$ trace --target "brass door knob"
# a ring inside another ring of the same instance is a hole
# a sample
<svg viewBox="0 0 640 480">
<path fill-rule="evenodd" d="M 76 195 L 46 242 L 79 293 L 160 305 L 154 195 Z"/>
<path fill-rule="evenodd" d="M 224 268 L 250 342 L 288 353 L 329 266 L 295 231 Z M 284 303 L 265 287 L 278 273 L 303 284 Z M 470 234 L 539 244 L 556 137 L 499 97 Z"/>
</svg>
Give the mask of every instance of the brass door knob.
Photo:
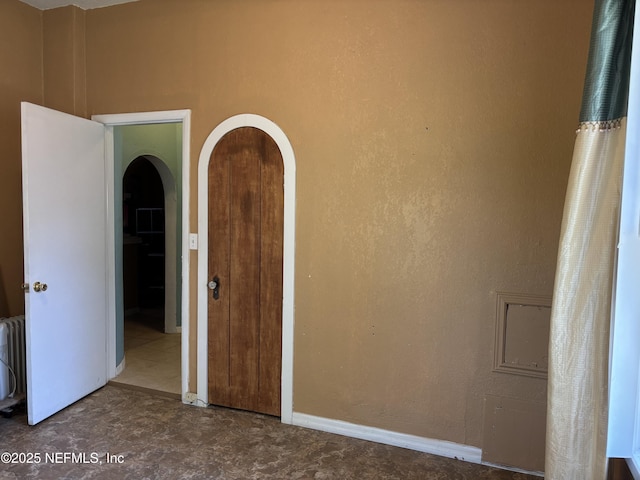
<svg viewBox="0 0 640 480">
<path fill-rule="evenodd" d="M 48 287 L 46 283 L 36 282 L 33 285 L 33 290 L 36 292 L 42 292 L 46 291 Z"/>
</svg>

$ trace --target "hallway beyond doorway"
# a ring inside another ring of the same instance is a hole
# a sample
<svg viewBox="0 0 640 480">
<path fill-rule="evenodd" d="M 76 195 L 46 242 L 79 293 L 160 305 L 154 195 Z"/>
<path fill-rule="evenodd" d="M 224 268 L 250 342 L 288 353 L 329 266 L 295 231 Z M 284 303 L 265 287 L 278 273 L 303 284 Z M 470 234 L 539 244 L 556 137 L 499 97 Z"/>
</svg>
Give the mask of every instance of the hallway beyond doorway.
<svg viewBox="0 0 640 480">
<path fill-rule="evenodd" d="M 181 391 L 181 368 L 180 364 L 181 354 L 181 333 L 163 334 L 164 320 L 163 308 L 158 309 L 143 309 L 139 311 L 125 316 L 124 331 L 125 367 L 123 372 L 111 381 L 112 382 L 173 394 L 179 399 Z"/>
</svg>

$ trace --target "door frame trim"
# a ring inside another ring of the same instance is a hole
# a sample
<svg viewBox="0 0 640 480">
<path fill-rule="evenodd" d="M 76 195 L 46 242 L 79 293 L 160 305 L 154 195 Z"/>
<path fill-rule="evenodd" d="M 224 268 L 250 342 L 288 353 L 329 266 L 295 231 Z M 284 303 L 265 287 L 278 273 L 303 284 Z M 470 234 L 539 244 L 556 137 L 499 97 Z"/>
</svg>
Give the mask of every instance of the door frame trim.
<svg viewBox="0 0 640 480">
<path fill-rule="evenodd" d="M 182 233 L 182 254 L 181 345 L 181 400 L 187 404 L 186 396 L 189 385 L 189 298 L 189 249 L 190 149 L 191 109 L 177 110 L 93 115 L 90 119 L 105 125 L 105 169 L 107 188 L 107 231 L 115 232 L 115 220 L 113 208 L 115 179 L 114 174 L 114 126 L 147 124 L 182 123 Z M 116 377 L 116 338 L 115 271 L 111 267 L 108 271 L 108 280 L 107 354 L 107 380 Z M 107 240 L 107 265 L 115 265 L 115 237 L 111 234 Z"/>
<path fill-rule="evenodd" d="M 253 127 L 262 130 L 275 141 L 282 155 L 284 166 L 284 221 L 283 244 L 283 298 L 282 321 L 282 361 L 281 384 L 281 423 L 291 424 L 293 413 L 293 357 L 295 231 L 296 164 L 293 149 L 289 140 L 280 127 L 267 118 L 254 114 L 240 114 L 229 118 L 220 123 L 208 136 L 201 150 L 198 165 L 198 225 L 199 239 L 198 243 L 197 330 L 197 389 L 198 404 L 208 405 L 208 307 L 207 303 L 208 237 L 208 170 L 210 158 L 217 143 L 224 135 L 232 130 L 243 127 Z"/>
</svg>

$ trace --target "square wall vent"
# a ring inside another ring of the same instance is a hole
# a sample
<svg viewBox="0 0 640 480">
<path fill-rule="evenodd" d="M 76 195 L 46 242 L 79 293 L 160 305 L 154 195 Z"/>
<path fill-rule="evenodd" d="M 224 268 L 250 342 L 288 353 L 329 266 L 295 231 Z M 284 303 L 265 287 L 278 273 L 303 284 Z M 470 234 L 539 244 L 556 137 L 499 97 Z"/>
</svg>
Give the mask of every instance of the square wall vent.
<svg viewBox="0 0 640 480">
<path fill-rule="evenodd" d="M 550 328 L 551 304 L 551 297 L 543 296 L 497 292 L 496 327 L 496 340 L 494 362 L 494 371 L 499 372 L 547 379 L 549 334 Z"/>
</svg>

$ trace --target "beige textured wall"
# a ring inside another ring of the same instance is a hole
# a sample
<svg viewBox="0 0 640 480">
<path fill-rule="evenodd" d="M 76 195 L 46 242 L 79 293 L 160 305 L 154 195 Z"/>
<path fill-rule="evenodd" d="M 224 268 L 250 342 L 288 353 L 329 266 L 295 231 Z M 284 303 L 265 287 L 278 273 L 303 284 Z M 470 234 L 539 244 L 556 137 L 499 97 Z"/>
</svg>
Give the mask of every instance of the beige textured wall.
<svg viewBox="0 0 640 480">
<path fill-rule="evenodd" d="M 42 102 L 42 13 L 22 3 L 12 0 L 0 0 L 0 96 L 0 143 L 2 150 L 0 157 L 0 317 L 24 313 L 24 298 L 20 286 L 23 280 L 22 213 L 20 106 L 22 100 L 38 103 Z"/>
<path fill-rule="evenodd" d="M 145 0 L 86 12 L 86 114 L 192 108 L 191 231 L 197 231 L 196 179 L 198 154 L 208 133 L 220 122 L 235 113 L 254 112 L 275 121 L 290 138 L 297 158 L 297 199 L 294 394 L 295 411 L 477 446 L 482 444 L 482 401 L 485 394 L 544 401 L 547 392 L 543 381 L 492 373 L 496 290 L 551 294 L 561 215 L 586 62 L 592 3 L 579 0 L 524 2 L 513 0 L 351 0 L 335 1 L 313 0 Z M 26 59 L 36 72 L 40 60 L 37 33 Z M 24 10 L 14 2 L 0 0 L 0 9 Z M 23 89 L 30 75 L 10 80 Z M 30 8 L 25 14 L 36 23 L 39 14 Z M 192 254 L 192 282 L 195 286 L 196 256 Z M 192 321 L 195 326 L 195 292 L 192 288 Z M 64 101 L 53 92 L 46 102 Z M 15 112 L 0 117 L 16 122 Z M 0 195 L 6 185 L 3 166 Z M 14 126 L 12 143 L 20 135 Z"/>
<path fill-rule="evenodd" d="M 191 230 L 196 232 L 196 160 L 206 136 L 219 122 L 236 113 L 253 112 L 275 121 L 291 139 L 297 160 L 297 199 L 294 394 L 295 411 L 478 446 L 482 438 L 482 398 L 487 394 L 545 401 L 545 381 L 492 373 L 496 290 L 541 294 L 551 294 L 562 209 L 585 68 L 592 7 L 581 0 L 522 2 L 511 0 L 458 0 L 454 2 L 402 0 L 297 1 L 293 0 L 199 1 L 145 0 L 86 12 L 88 114 L 182 108 L 192 108 L 192 155 Z"/>
<path fill-rule="evenodd" d="M 86 116 L 86 72 L 85 37 L 85 11 L 73 6 L 43 11 L 43 41 L 44 59 L 43 63 L 44 93 L 44 106 L 79 116 Z"/>
</svg>

